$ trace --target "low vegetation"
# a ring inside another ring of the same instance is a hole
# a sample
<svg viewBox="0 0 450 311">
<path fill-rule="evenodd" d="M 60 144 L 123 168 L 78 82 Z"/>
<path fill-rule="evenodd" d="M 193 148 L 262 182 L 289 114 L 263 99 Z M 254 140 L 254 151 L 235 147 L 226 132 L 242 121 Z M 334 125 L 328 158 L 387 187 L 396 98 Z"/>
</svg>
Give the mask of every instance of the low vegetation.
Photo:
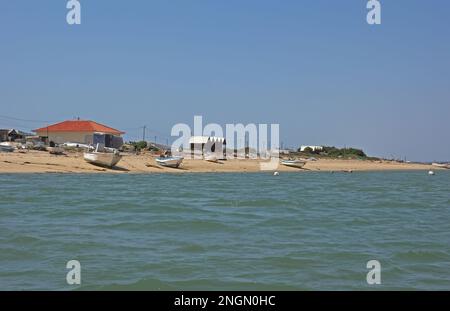
<svg viewBox="0 0 450 311">
<path fill-rule="evenodd" d="M 357 159 L 375 159 L 377 158 L 368 157 L 363 150 L 355 148 L 339 148 L 332 146 L 324 146 L 322 150 L 314 150 L 308 147 L 304 151 L 300 151 L 300 147 L 297 152 L 303 156 L 310 157 L 317 157 L 334 158 Z"/>
<path fill-rule="evenodd" d="M 137 142 L 130 142 L 130 146 L 131 144 L 135 149 L 139 151 L 147 148 L 147 142 L 145 141 L 139 141 Z"/>
</svg>

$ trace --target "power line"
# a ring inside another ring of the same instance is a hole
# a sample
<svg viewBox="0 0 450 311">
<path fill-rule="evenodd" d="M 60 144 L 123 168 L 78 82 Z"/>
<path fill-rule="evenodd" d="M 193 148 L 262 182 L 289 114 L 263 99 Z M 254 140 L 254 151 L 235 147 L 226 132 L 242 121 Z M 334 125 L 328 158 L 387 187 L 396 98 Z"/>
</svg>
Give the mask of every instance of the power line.
<svg viewBox="0 0 450 311">
<path fill-rule="evenodd" d="M 50 123 L 55 121 L 43 120 L 33 120 L 17 118 L 3 115 L 0 115 L 0 118 L 8 119 L 16 121 L 26 122 L 39 123 Z"/>
</svg>

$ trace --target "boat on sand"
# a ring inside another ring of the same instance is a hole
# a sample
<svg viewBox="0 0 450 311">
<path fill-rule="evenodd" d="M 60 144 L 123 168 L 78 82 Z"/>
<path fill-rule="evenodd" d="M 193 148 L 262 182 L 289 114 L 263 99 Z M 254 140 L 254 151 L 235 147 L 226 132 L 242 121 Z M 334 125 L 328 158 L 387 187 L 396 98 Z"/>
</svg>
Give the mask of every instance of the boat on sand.
<svg viewBox="0 0 450 311">
<path fill-rule="evenodd" d="M 306 163 L 305 161 L 297 160 L 281 160 L 281 164 L 282 164 L 286 166 L 298 168 L 302 168 Z"/>
<path fill-rule="evenodd" d="M 162 166 L 176 168 L 178 168 L 182 162 L 184 158 L 183 157 L 175 156 L 161 156 L 155 159 L 156 163 Z"/>
<path fill-rule="evenodd" d="M 432 165 L 437 167 L 446 169 L 450 169 L 450 163 L 432 163 Z"/>
<path fill-rule="evenodd" d="M 206 161 L 215 163 L 218 162 L 217 156 L 216 156 L 212 154 L 208 154 L 204 156 L 204 160 Z"/>
<path fill-rule="evenodd" d="M 115 166 L 119 162 L 122 157 L 117 149 L 101 147 L 98 143 L 96 149 L 93 151 L 88 151 L 84 152 L 84 158 L 87 162 L 92 164 L 111 168 Z"/>
<path fill-rule="evenodd" d="M 13 152 L 15 148 L 11 143 L 7 142 L 3 142 L 1 143 L 0 144 L 0 152 Z"/>
</svg>

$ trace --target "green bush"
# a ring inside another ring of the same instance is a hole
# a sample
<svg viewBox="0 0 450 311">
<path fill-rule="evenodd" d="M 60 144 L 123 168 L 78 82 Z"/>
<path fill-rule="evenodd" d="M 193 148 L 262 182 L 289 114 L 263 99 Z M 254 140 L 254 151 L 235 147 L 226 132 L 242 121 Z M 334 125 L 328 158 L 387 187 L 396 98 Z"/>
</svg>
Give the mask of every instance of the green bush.
<svg viewBox="0 0 450 311">
<path fill-rule="evenodd" d="M 367 158 L 367 155 L 362 151 L 364 150 L 353 148 L 339 148 L 332 146 L 324 146 L 322 150 L 312 150 L 312 148 L 308 147 L 306 148 L 301 152 L 299 147 L 298 152 L 308 155 L 314 155 L 327 156 L 333 158 Z"/>
<path fill-rule="evenodd" d="M 137 150 L 141 150 L 147 148 L 147 142 L 145 141 L 141 141 L 137 142 L 130 142 L 131 145 Z"/>
<path fill-rule="evenodd" d="M 355 157 L 364 158 L 368 156 L 362 151 L 364 150 L 353 148 L 343 148 L 329 147 L 327 146 L 323 148 L 323 153 L 324 153 L 331 157 L 340 157 L 338 156 L 345 157 Z"/>
</svg>

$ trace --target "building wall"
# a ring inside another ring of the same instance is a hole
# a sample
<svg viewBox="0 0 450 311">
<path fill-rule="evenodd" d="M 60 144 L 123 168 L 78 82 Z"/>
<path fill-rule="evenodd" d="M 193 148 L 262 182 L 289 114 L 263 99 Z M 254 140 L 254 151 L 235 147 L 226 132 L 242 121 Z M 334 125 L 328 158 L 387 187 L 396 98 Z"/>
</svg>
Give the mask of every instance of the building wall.
<svg viewBox="0 0 450 311">
<path fill-rule="evenodd" d="M 191 143 L 190 146 L 190 154 L 195 157 L 201 158 L 203 155 L 208 154 L 213 154 L 220 158 L 222 158 L 226 149 L 226 144 L 219 142 L 213 142 L 209 141 L 205 144 L 197 144 Z"/>
<path fill-rule="evenodd" d="M 310 148 L 314 151 L 319 151 L 323 150 L 323 147 L 321 146 L 313 146 L 303 145 L 302 147 L 301 145 L 300 151 L 304 151 L 306 148 Z"/>
<path fill-rule="evenodd" d="M 0 141 L 8 141 L 8 131 L 10 130 L 0 130 Z"/>
<path fill-rule="evenodd" d="M 93 140 L 93 133 L 91 132 L 48 132 L 48 142 L 52 141 L 55 143 L 60 144 L 68 142 L 71 142 L 87 144 L 92 144 Z M 43 131 L 45 132 L 37 132 L 37 135 L 41 137 L 47 137 L 47 132 Z"/>
</svg>

